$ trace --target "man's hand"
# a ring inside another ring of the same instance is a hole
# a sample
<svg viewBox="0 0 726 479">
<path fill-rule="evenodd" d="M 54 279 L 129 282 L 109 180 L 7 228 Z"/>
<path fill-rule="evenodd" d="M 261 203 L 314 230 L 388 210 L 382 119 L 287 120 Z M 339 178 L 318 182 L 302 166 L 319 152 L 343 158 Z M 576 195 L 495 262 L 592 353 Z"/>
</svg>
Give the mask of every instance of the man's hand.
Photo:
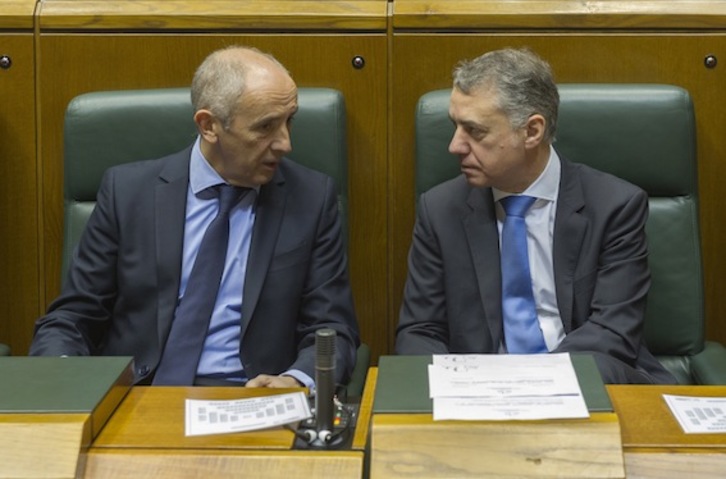
<svg viewBox="0 0 726 479">
<path fill-rule="evenodd" d="M 250 380 L 246 383 L 246 387 L 256 387 L 279 388 L 294 388 L 305 387 L 294 378 L 290 376 L 283 376 L 285 375 L 275 376 L 262 374 Z"/>
</svg>

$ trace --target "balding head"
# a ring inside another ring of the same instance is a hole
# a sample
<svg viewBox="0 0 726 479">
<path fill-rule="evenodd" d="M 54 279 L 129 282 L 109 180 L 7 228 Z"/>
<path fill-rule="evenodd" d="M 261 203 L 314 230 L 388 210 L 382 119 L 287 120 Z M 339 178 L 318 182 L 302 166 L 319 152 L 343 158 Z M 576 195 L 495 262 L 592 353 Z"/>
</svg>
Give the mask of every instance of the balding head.
<svg viewBox="0 0 726 479">
<path fill-rule="evenodd" d="M 214 52 L 207 57 L 198 68 L 193 78 L 191 90 L 191 101 L 195 112 L 204 109 L 208 110 L 226 126 L 230 123 L 240 99 L 250 82 L 258 84 L 263 83 L 268 79 L 283 78 L 292 81 L 289 73 L 285 67 L 271 55 L 264 53 L 254 47 L 232 46 Z"/>
</svg>

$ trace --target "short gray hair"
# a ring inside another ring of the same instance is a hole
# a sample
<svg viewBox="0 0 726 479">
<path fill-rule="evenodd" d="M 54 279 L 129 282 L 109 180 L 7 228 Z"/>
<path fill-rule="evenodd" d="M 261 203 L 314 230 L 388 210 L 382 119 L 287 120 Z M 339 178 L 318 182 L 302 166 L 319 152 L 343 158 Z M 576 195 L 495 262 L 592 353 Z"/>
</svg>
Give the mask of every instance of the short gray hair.
<svg viewBox="0 0 726 479">
<path fill-rule="evenodd" d="M 245 57 L 229 54 L 230 52 L 242 50 L 255 52 L 269 59 L 274 63 L 281 67 L 283 71 L 288 71 L 280 62 L 271 55 L 252 47 L 234 45 L 213 52 L 203 61 L 194 74 L 191 87 L 191 102 L 195 112 L 201 109 L 207 109 L 217 118 L 221 121 L 225 129 L 231 125 L 240 97 L 244 94 L 248 66 Z"/>
<path fill-rule="evenodd" d="M 453 72 L 453 86 L 467 95 L 480 88 L 492 88 L 497 96 L 499 106 L 508 117 L 513 128 L 522 128 L 532 114 L 540 114 L 545 118 L 546 126 L 544 137 L 546 141 L 553 141 L 556 129 L 559 101 L 559 96 L 550 65 L 529 49 L 507 48 L 486 53 L 472 60 L 464 60 L 457 65 Z"/>
</svg>

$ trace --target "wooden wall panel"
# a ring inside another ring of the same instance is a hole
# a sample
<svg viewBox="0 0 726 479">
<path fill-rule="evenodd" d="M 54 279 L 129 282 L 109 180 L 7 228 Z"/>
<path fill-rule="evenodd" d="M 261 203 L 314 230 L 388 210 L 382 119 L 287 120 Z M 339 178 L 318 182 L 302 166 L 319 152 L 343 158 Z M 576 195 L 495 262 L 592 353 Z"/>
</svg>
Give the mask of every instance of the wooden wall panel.
<svg viewBox="0 0 726 479">
<path fill-rule="evenodd" d="M 726 343 L 726 279 L 722 273 L 726 268 L 726 252 L 721 245 L 726 235 L 726 217 L 723 213 L 720 196 L 726 174 L 724 130 L 726 99 L 726 32 L 661 32 L 657 33 L 589 32 L 572 33 L 555 32 L 421 33 L 397 33 L 393 34 L 391 58 L 390 165 L 390 246 L 391 290 L 390 328 L 395 331 L 406 272 L 406 256 L 410 242 L 415 213 L 413 175 L 414 135 L 413 113 L 417 99 L 425 92 L 440 88 L 450 88 L 452 67 L 461 59 L 475 57 L 487 51 L 508 46 L 529 46 L 551 63 L 558 82 L 603 82 L 668 83 L 685 87 L 692 94 L 697 118 L 702 229 L 706 292 L 707 336 Z M 712 53 L 720 60 L 717 67 L 709 70 L 704 64 L 704 58 Z"/>
<path fill-rule="evenodd" d="M 37 181 L 35 138 L 35 112 L 34 89 L 35 85 L 33 39 L 33 19 L 34 1 L 22 0 L 12 0 L 3 4 L 0 14 L 0 56 L 8 56 L 11 61 L 10 68 L 0 68 L 0 89 L 2 96 L 0 107 L 0 220 L 0 341 L 10 346 L 14 353 L 23 355 L 32 335 L 32 321 L 39 312 L 39 264 Z"/>
<path fill-rule="evenodd" d="M 385 34 L 247 34 L 81 33 L 40 33 L 39 44 L 40 155 L 43 166 L 44 217 L 43 228 L 45 279 L 45 303 L 51 301 L 58 292 L 62 227 L 62 125 L 64 109 L 72 98 L 81 93 L 98 90 L 189 86 L 195 69 L 206 55 L 217 48 L 236 43 L 255 46 L 276 56 L 292 73 L 299 86 L 337 87 L 345 95 L 348 120 L 350 217 L 349 244 L 351 277 L 363 340 L 370 344 L 376 357 L 384 352 L 380 346 L 390 334 L 387 329 L 386 210 L 387 201 L 386 106 L 387 41 Z M 366 60 L 364 69 L 354 69 L 350 60 L 356 55 L 362 55 Z"/>
</svg>

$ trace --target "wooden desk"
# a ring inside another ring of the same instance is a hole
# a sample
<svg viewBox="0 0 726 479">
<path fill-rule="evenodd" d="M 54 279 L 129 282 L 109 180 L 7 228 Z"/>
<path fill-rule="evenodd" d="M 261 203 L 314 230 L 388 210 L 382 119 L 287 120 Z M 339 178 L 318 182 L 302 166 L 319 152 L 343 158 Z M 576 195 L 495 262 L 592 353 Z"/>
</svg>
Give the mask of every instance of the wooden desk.
<svg viewBox="0 0 726 479">
<path fill-rule="evenodd" d="M 663 394 L 703 397 L 726 397 L 726 386 L 656 386 L 612 385 L 607 387 L 615 410 L 620 419 L 626 474 L 628 478 L 642 478 L 655 479 L 697 477 L 702 478 L 723 478 L 726 473 L 726 434 L 684 434 L 662 397 Z"/>
<path fill-rule="evenodd" d="M 71 479 L 77 476 L 80 449 L 91 442 L 91 414 L 86 413 L 70 414 L 39 414 L 0 414 L 0 479 Z"/>
<path fill-rule="evenodd" d="M 70 479 L 78 476 L 80 452 L 88 447 L 129 391 L 133 376 L 130 357 L 0 357 L 0 478 L 25 479 Z"/>
<path fill-rule="evenodd" d="M 620 429 L 617 416 L 612 411 L 592 412 L 590 418 L 530 421 L 434 421 L 430 410 L 414 407 L 407 413 L 405 406 L 398 410 L 380 405 L 374 407 L 371 430 L 370 464 L 371 478 L 470 478 L 495 477 L 622 478 L 624 474 Z M 382 387 L 392 383 L 381 378 Z M 369 378 L 379 376 L 369 371 Z M 383 400 L 383 395 L 379 394 L 375 400 Z"/>
<path fill-rule="evenodd" d="M 607 440 L 613 427 L 620 429 L 625 478 L 630 479 L 723 478 L 726 470 L 726 434 L 684 434 L 662 398 L 663 394 L 694 396 L 726 397 L 726 386 L 652 386 L 616 385 L 607 387 L 616 414 L 593 413 L 590 422 L 597 427 L 589 429 L 588 436 L 579 435 L 576 428 L 566 425 L 566 421 L 534 421 L 508 429 L 506 423 L 497 424 L 486 421 L 433 421 L 431 414 L 376 414 L 372 416 L 371 443 L 371 477 L 462 477 L 512 477 L 511 470 L 515 462 L 521 461 L 529 440 L 535 445 L 551 439 L 553 431 L 560 427 L 562 435 L 541 464 L 548 462 L 555 467 L 545 471 L 533 467 L 531 476 L 516 474 L 517 477 L 623 477 L 614 469 L 602 468 L 607 462 L 606 457 L 598 457 L 591 472 L 583 474 L 582 457 L 592 457 L 594 449 L 585 445 L 603 446 L 598 443 L 598 433 Z M 374 381 L 377 376 L 376 368 L 372 368 L 368 379 Z M 366 386 L 366 393 L 372 393 L 373 385 Z M 582 453 L 569 454 L 579 447 Z M 392 459 L 390 451 L 399 456 Z"/>
<path fill-rule="evenodd" d="M 134 387 L 82 458 L 81 477 L 95 478 L 144 477 L 165 478 L 208 477 L 212 478 L 239 477 L 292 478 L 303 474 L 307 477 L 361 478 L 363 473 L 364 452 L 372 402 L 372 388 L 363 398 L 359 412 L 356 431 L 351 449 L 338 451 L 292 450 L 294 434 L 283 428 L 239 433 L 189 437 L 184 436 L 184 399 L 237 399 L 271 394 L 269 389 L 158 387 Z M 276 390 L 276 394 L 295 390 Z"/>
</svg>

